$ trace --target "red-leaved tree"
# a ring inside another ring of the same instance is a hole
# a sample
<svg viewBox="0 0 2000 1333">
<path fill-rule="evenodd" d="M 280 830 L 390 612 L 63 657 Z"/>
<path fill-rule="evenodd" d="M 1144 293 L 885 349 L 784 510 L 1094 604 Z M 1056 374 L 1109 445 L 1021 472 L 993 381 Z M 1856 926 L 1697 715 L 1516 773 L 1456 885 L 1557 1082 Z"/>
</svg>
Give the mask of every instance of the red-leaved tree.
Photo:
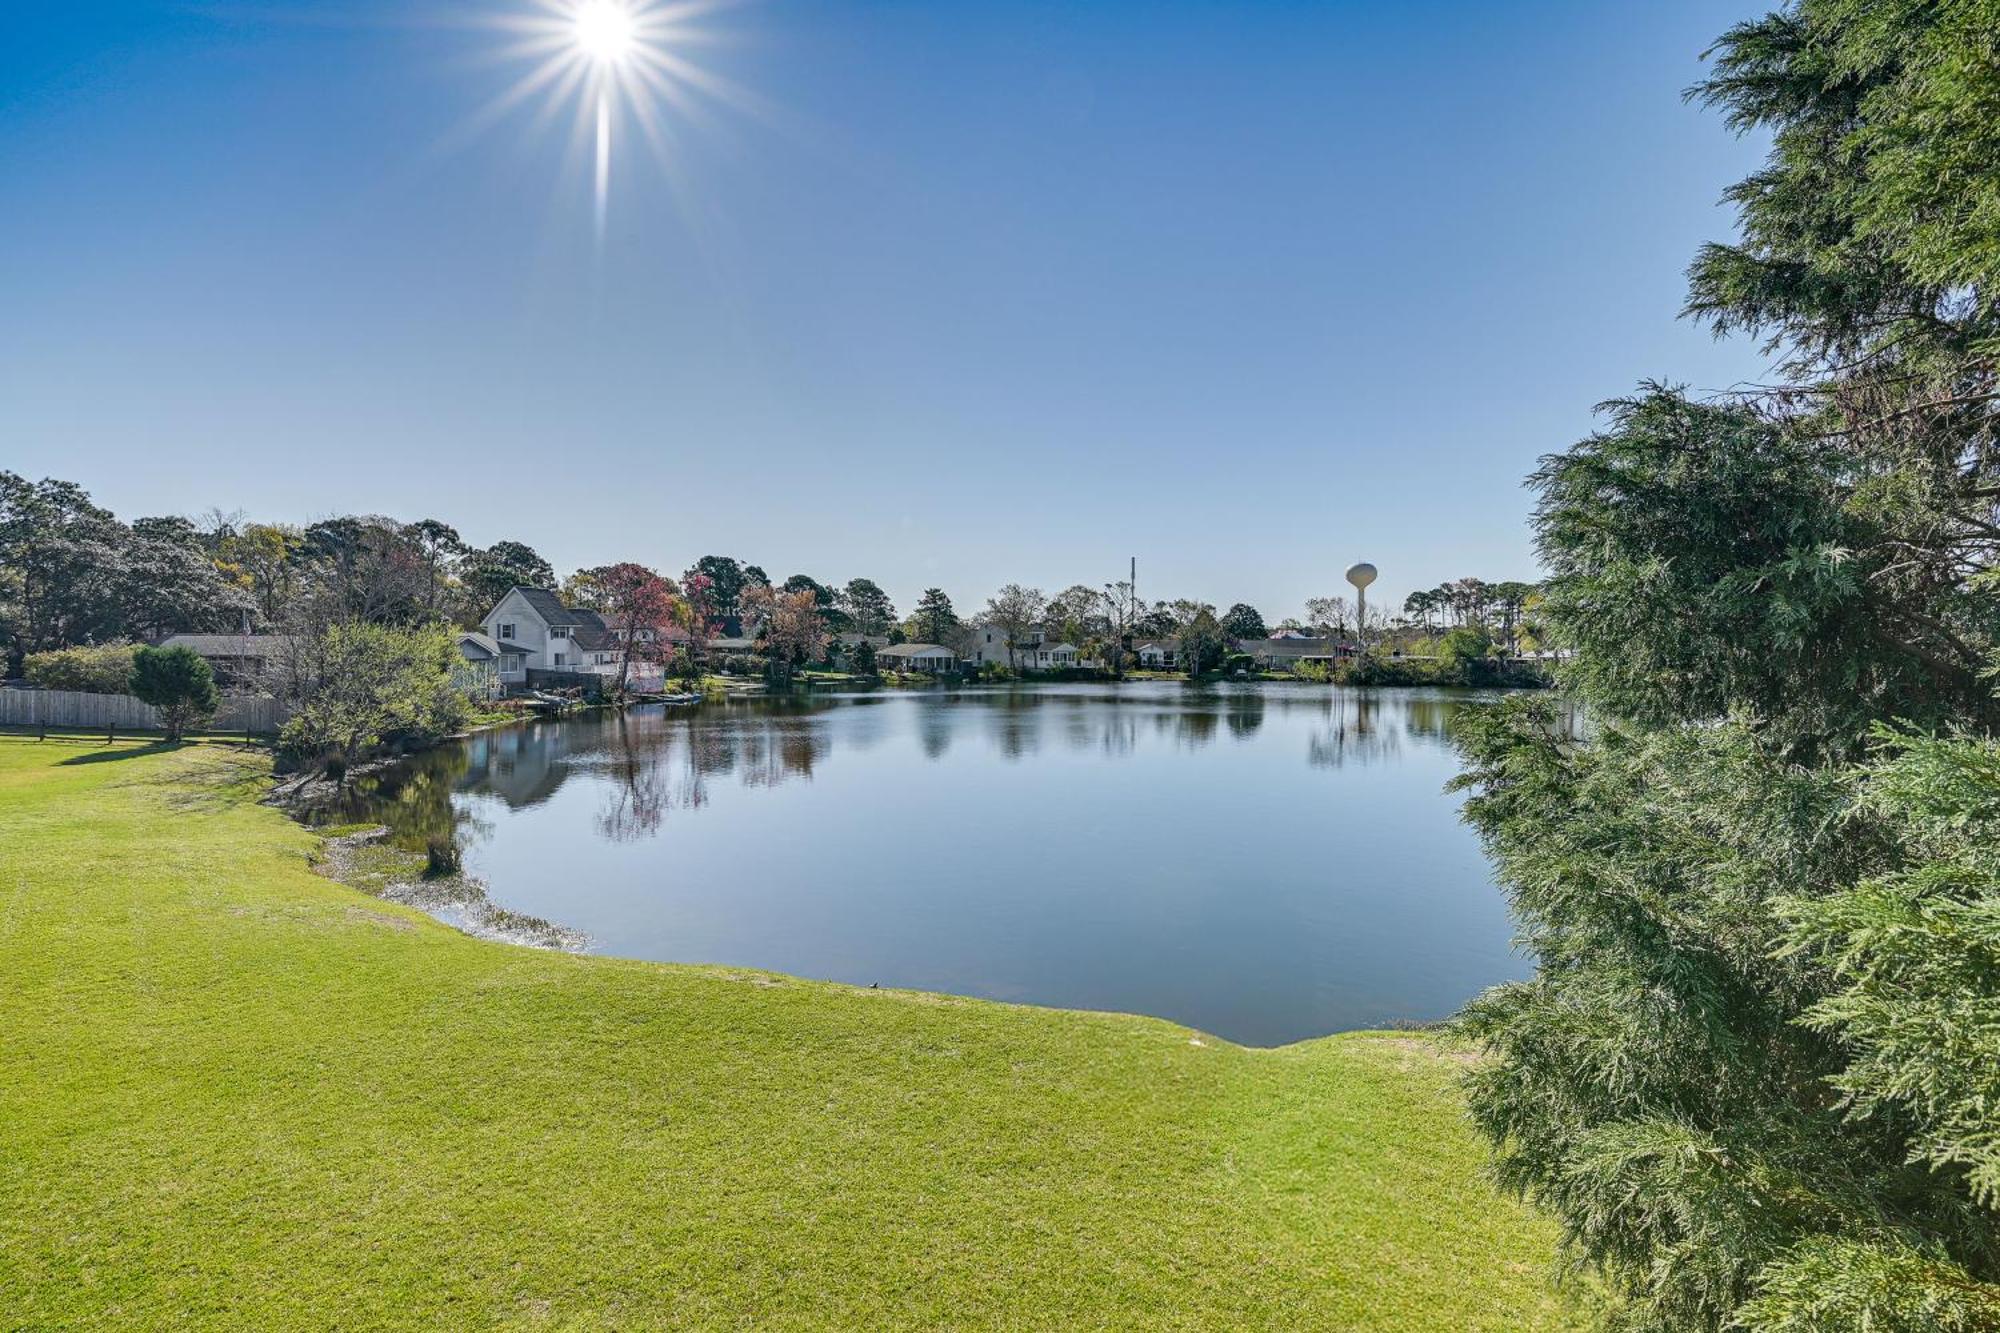
<svg viewBox="0 0 2000 1333">
<path fill-rule="evenodd" d="M 598 571 L 606 594 L 605 622 L 620 641 L 618 694 L 625 694 L 633 659 L 663 661 L 670 650 L 670 630 L 682 619 L 682 602 L 674 585 L 649 568 L 630 562 L 611 565 Z"/>
</svg>

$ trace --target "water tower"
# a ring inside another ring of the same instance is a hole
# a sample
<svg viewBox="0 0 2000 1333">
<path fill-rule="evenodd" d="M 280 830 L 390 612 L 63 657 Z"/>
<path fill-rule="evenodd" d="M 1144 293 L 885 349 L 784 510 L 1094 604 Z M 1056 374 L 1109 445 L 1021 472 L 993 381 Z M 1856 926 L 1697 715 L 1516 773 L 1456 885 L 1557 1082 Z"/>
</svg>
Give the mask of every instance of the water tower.
<svg viewBox="0 0 2000 1333">
<path fill-rule="evenodd" d="M 1366 589 L 1377 579 L 1378 571 L 1374 564 L 1363 561 L 1353 564 L 1346 572 L 1346 580 L 1357 589 L 1357 639 L 1365 649 L 1366 637 Z"/>
</svg>

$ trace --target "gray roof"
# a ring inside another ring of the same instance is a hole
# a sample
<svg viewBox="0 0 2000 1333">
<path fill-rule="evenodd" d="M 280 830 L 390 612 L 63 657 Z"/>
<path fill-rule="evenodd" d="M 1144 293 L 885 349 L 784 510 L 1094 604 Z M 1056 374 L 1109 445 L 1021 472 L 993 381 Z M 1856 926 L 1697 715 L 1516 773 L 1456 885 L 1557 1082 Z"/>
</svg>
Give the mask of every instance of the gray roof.
<svg viewBox="0 0 2000 1333">
<path fill-rule="evenodd" d="M 176 634 L 157 640 L 156 647 L 187 647 L 203 658 L 267 658 L 274 655 L 289 642 L 289 636 L 254 634 Z"/>
<path fill-rule="evenodd" d="M 602 621 L 597 619 L 593 613 L 577 611 L 563 606 L 558 595 L 553 590 L 523 586 L 517 586 L 510 591 L 519 593 L 535 612 L 551 627 L 567 627 L 590 624 L 586 617 L 596 621 L 595 628 L 602 628 Z"/>
<path fill-rule="evenodd" d="M 502 652 L 500 645 L 492 638 L 480 632 L 468 631 L 460 631 L 457 637 L 461 651 L 468 659 L 477 660 L 500 656 Z"/>
<path fill-rule="evenodd" d="M 951 657 L 955 660 L 957 655 L 950 648 L 934 644 L 905 644 L 889 646 L 878 651 L 878 656 L 909 657 L 944 655 Z"/>
</svg>

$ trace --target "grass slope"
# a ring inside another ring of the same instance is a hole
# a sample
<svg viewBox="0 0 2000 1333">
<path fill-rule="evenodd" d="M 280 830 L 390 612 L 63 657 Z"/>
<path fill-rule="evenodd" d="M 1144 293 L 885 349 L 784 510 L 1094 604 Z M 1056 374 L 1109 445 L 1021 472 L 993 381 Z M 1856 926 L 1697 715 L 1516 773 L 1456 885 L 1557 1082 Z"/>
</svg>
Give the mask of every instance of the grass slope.
<svg viewBox="0 0 2000 1333">
<path fill-rule="evenodd" d="M 315 837 L 254 800 L 262 788 L 255 751 L 0 737 L 0 1318 L 7 1327 L 511 1327 L 1536 1329 L 1572 1326 L 1546 1285 L 1550 1232 L 1479 1183 L 1481 1154 L 1460 1121 L 1449 1062 L 1424 1041 L 1384 1034 L 1343 1036 L 1274 1051 L 1243 1050 L 1164 1022 L 850 988 L 740 971 L 566 956 L 482 943 L 324 879 L 307 868 Z"/>
</svg>

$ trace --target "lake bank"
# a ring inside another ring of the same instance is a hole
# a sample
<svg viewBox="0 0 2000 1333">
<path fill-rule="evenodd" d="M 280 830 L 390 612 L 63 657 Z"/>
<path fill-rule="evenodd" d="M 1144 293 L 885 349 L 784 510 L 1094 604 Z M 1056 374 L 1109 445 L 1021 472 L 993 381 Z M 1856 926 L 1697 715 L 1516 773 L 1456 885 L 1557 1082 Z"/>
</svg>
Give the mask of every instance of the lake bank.
<svg viewBox="0 0 2000 1333">
<path fill-rule="evenodd" d="M 0 945 L 0 1086 L 11 1150 L 0 1163 L 0 1287 L 27 1324 L 457 1326 L 1070 1327 L 1074 1326 L 1569 1329 L 1573 1315 L 1545 1286 L 1552 1232 L 1488 1190 L 1453 1087 L 1456 1065 L 1424 1039 L 1363 1033 L 1266 1052 L 1242 1049 L 1158 1020 L 1046 1010 L 808 982 L 756 971 L 638 963 L 491 946 L 316 876 L 306 862 L 323 840 L 257 801 L 269 782 L 263 752 L 0 737 L 0 862 L 10 867 Z"/>
</svg>

